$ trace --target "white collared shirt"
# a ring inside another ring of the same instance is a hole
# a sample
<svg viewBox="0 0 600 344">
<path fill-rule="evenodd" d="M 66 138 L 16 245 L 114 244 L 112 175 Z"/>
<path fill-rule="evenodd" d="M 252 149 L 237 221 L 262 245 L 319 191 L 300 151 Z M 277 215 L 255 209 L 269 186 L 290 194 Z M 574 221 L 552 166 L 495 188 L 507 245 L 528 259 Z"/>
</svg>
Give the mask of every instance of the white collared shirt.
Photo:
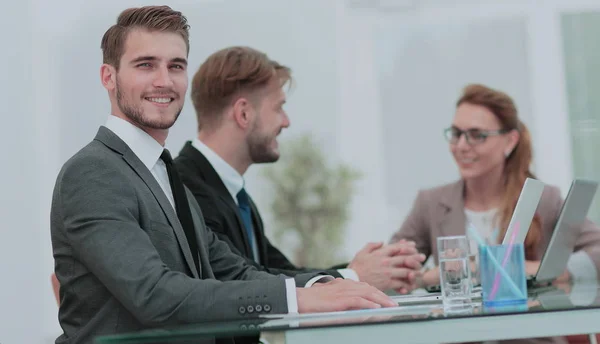
<svg viewBox="0 0 600 344">
<path fill-rule="evenodd" d="M 192 141 L 192 146 L 202 153 L 213 167 L 217 173 L 236 204 L 239 205 L 237 197 L 238 193 L 244 188 L 245 182 L 242 175 L 238 172 L 215 152 L 198 139 L 197 138 Z M 251 248 L 254 261 L 260 264 L 260 258 L 257 240 L 256 241 L 256 234 L 251 240 Z"/>
<path fill-rule="evenodd" d="M 143 130 L 127 121 L 115 116 L 110 115 L 107 120 L 105 126 L 118 136 L 122 140 L 126 143 L 133 152 L 150 171 L 157 181 L 175 210 L 175 204 L 165 163 L 159 158 L 165 148 Z"/>
<path fill-rule="evenodd" d="M 230 165 L 214 151 L 197 138 L 192 141 L 192 146 L 204 155 L 217 173 L 227 189 L 234 201 L 238 204 L 237 195 L 245 186 L 245 181 L 242 175 Z"/>
</svg>

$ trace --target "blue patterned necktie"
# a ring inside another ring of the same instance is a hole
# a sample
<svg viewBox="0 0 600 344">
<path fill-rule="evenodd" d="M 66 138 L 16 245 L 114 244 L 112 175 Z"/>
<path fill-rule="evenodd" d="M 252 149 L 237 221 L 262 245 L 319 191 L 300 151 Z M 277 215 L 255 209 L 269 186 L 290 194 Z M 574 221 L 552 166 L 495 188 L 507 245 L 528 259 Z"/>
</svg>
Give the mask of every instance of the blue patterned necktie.
<svg viewBox="0 0 600 344">
<path fill-rule="evenodd" d="M 249 245 L 252 251 L 253 259 L 258 262 L 257 247 L 256 240 L 253 227 L 251 209 L 248 195 L 243 187 L 240 192 L 237 193 L 238 206 L 246 233 L 249 241 Z"/>
</svg>

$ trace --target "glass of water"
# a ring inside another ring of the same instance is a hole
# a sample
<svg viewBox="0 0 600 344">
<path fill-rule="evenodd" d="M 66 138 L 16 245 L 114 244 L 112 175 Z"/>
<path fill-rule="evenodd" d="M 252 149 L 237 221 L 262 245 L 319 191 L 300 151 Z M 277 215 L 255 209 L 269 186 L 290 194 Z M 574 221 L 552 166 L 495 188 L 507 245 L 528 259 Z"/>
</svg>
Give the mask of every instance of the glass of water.
<svg viewBox="0 0 600 344">
<path fill-rule="evenodd" d="M 469 242 L 466 236 L 452 236 L 448 237 L 437 237 L 437 243 L 439 264 L 440 278 L 444 309 L 453 311 L 471 308 L 471 296 L 472 286 L 470 260 L 470 247 Z"/>
</svg>

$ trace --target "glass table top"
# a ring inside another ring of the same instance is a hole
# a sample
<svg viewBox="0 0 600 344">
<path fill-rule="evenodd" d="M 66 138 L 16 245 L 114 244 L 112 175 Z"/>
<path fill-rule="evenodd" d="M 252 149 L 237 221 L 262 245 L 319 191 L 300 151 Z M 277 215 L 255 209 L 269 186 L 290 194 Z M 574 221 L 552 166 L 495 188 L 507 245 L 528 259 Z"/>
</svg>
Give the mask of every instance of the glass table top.
<svg viewBox="0 0 600 344">
<path fill-rule="evenodd" d="M 256 336 L 263 332 L 278 332 L 319 327 L 340 326 L 366 326 L 373 324 L 428 321 L 441 321 L 448 319 L 542 312 L 575 311 L 579 309 L 600 308 L 600 286 L 596 283 L 587 283 L 564 284 L 541 288 L 529 291 L 527 304 L 494 308 L 484 307 L 476 298 L 470 309 L 454 312 L 443 311 L 442 302 L 432 302 L 420 304 L 403 304 L 401 300 L 398 307 L 369 310 L 289 315 L 271 315 L 267 318 L 252 318 L 220 322 L 209 322 L 173 327 L 151 329 L 138 332 L 96 337 L 96 343 L 101 344 L 128 343 L 162 343 L 166 341 L 175 342 L 206 338 L 217 338 L 239 336 Z"/>
</svg>

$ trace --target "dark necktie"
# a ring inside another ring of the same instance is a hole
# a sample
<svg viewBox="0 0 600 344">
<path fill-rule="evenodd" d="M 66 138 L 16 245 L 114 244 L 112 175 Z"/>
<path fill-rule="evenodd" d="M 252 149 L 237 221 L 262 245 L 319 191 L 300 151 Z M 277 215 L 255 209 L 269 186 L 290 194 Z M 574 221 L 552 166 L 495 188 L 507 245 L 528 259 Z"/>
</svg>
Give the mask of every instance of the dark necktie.
<svg viewBox="0 0 600 344">
<path fill-rule="evenodd" d="M 249 197 L 244 188 L 237 194 L 238 206 L 247 236 L 248 236 L 249 246 L 250 246 L 252 255 L 254 260 L 257 261 L 257 252 L 255 252 L 256 245 L 255 240 L 256 240 L 253 227 L 252 221 L 252 217 L 250 204 Z"/>
<path fill-rule="evenodd" d="M 160 157 L 165 163 L 173 195 L 177 215 L 184 230 L 195 265 L 199 276 L 200 276 L 199 267 L 199 254 L 196 234 L 191 213 L 185 190 L 178 173 L 174 168 L 172 162 L 172 158 L 168 150 L 164 149 Z"/>
</svg>

